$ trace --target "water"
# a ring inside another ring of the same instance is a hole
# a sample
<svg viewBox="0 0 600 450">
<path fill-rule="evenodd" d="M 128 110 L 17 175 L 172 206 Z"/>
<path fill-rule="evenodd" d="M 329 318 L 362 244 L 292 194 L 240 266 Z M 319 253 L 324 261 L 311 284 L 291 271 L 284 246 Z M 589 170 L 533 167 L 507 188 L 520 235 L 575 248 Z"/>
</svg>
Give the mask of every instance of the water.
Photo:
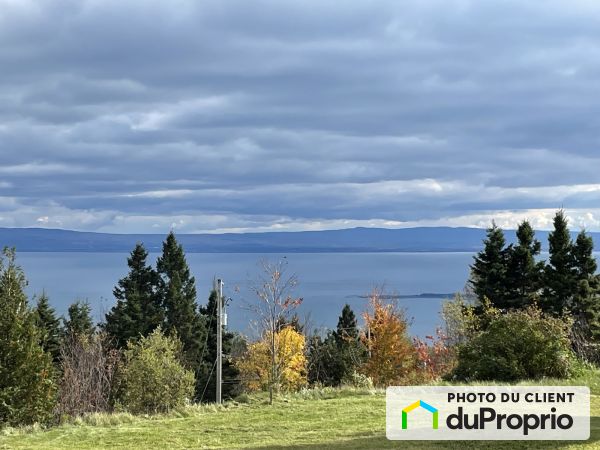
<svg viewBox="0 0 600 450">
<path fill-rule="evenodd" d="M 248 309 L 248 304 L 257 302 L 249 287 L 260 272 L 259 263 L 262 257 L 274 261 L 284 257 L 288 263 L 288 272 L 296 274 L 300 282 L 294 293 L 304 299 L 298 311 L 301 317 L 309 316 L 310 329 L 335 327 L 343 305 L 348 302 L 359 317 L 366 305 L 366 299 L 359 297 L 366 295 L 375 287 L 384 286 L 387 294 L 410 295 L 424 293 L 451 293 L 463 290 L 473 255 L 469 253 L 334 253 L 270 255 L 246 254 L 209 254 L 189 253 L 186 258 L 196 279 L 199 303 L 206 303 L 214 275 L 225 280 L 225 295 L 233 299 L 228 310 L 229 328 L 251 335 L 254 329 L 248 325 L 252 316 Z M 116 253 L 20 253 L 17 257 L 29 280 L 28 295 L 38 294 L 45 290 L 58 314 L 65 314 L 69 304 L 78 299 L 87 299 L 93 307 L 94 319 L 100 320 L 113 304 L 112 290 L 117 281 L 127 273 L 126 254 Z M 439 313 L 443 298 L 404 298 L 399 301 L 411 323 L 410 330 L 413 335 L 423 336 L 432 333 L 441 322 Z M 159 254 L 152 254 L 151 259 L 153 263 Z"/>
</svg>

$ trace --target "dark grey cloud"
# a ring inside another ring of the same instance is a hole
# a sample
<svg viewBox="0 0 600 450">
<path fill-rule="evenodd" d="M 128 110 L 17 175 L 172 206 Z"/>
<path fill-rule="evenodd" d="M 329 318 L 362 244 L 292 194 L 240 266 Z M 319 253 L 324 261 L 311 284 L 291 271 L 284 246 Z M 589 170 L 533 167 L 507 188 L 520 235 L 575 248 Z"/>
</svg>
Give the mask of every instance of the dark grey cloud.
<svg viewBox="0 0 600 450">
<path fill-rule="evenodd" d="M 507 227 L 526 217 L 545 228 L 554 209 L 564 204 L 576 225 L 600 229 L 599 123 L 600 107 L 594 96 L 600 86 L 600 7 L 593 2 L 442 1 L 370 2 L 185 1 L 168 2 L 66 1 L 55 2 L 0 0 L 0 226 L 43 226 L 105 231 L 164 231 L 173 226 L 183 231 L 296 229 L 433 224 L 484 226 L 494 217 Z"/>
</svg>

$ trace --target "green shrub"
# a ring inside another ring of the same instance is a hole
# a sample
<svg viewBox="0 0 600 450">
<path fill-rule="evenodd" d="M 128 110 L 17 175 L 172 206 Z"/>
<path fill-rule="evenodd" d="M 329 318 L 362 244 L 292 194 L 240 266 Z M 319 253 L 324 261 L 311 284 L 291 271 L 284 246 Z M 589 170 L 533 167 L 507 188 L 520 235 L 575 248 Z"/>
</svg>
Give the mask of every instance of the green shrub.
<svg viewBox="0 0 600 450">
<path fill-rule="evenodd" d="M 487 380 L 510 381 L 525 379 L 535 379 L 543 377 L 569 378 L 577 368 L 577 361 L 572 351 L 568 333 L 570 325 L 563 320 L 545 316 L 534 307 L 523 310 L 513 311 L 494 317 L 484 329 L 467 342 L 459 346 L 458 355 L 458 363 L 454 373 L 455 378 L 465 380 Z"/>
<path fill-rule="evenodd" d="M 127 410 L 133 413 L 154 413 L 165 412 L 175 407 L 183 406 L 193 395 L 195 383 L 193 372 L 185 369 L 180 361 L 181 353 L 181 344 L 179 340 L 165 336 L 159 328 L 147 337 L 143 337 L 136 343 L 130 342 L 125 353 L 125 363 L 122 376 L 121 404 Z"/>
</svg>

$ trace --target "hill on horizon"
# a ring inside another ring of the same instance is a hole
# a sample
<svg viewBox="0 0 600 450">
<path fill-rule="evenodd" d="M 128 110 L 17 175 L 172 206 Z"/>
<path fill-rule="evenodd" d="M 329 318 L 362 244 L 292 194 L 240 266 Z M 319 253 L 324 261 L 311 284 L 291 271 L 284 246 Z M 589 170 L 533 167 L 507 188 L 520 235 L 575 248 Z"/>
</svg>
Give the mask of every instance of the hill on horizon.
<svg viewBox="0 0 600 450">
<path fill-rule="evenodd" d="M 461 227 L 416 227 L 395 229 L 375 228 L 357 228 L 315 231 L 206 234 L 177 234 L 178 239 L 188 253 L 316 253 L 339 252 L 474 252 L 480 250 L 482 241 L 485 236 L 485 229 Z M 0 245 L 13 247 L 22 252 L 129 252 L 137 242 L 143 242 L 149 252 L 159 252 L 166 234 L 116 234 L 40 228 L 0 228 Z M 542 243 L 543 249 L 547 250 L 548 231 L 537 231 L 536 236 Z M 515 230 L 505 230 L 507 242 L 515 242 Z M 600 233 L 590 233 L 594 240 L 600 242 Z"/>
</svg>

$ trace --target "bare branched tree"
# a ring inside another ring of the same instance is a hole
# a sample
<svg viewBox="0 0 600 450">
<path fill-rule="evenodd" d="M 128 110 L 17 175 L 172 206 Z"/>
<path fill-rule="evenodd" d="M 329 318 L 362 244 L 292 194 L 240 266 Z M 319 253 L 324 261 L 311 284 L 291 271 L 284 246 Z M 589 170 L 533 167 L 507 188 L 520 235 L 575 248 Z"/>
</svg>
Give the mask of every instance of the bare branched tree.
<svg viewBox="0 0 600 450">
<path fill-rule="evenodd" d="M 62 378 L 59 391 L 59 399 L 57 409 L 58 417 L 69 416 L 74 417 L 87 413 L 108 411 L 112 408 L 110 402 L 116 370 L 120 356 L 118 351 L 110 348 L 107 337 L 101 333 L 97 333 L 91 336 L 71 335 L 66 337 L 61 347 L 61 360 Z"/>
<path fill-rule="evenodd" d="M 281 330 L 290 324 L 294 310 L 301 304 L 303 298 L 293 297 L 294 290 L 298 284 L 297 276 L 287 274 L 287 260 L 280 260 L 274 263 L 264 259 L 260 263 L 261 272 L 257 280 L 252 286 L 252 290 L 258 298 L 258 302 L 250 305 L 250 309 L 255 313 L 258 319 L 259 331 L 269 342 L 269 357 L 270 361 L 269 384 L 269 400 L 272 405 L 274 391 L 278 391 L 281 381 L 282 370 L 286 365 L 286 361 L 282 360 L 280 348 L 286 344 L 277 338 Z"/>
</svg>

